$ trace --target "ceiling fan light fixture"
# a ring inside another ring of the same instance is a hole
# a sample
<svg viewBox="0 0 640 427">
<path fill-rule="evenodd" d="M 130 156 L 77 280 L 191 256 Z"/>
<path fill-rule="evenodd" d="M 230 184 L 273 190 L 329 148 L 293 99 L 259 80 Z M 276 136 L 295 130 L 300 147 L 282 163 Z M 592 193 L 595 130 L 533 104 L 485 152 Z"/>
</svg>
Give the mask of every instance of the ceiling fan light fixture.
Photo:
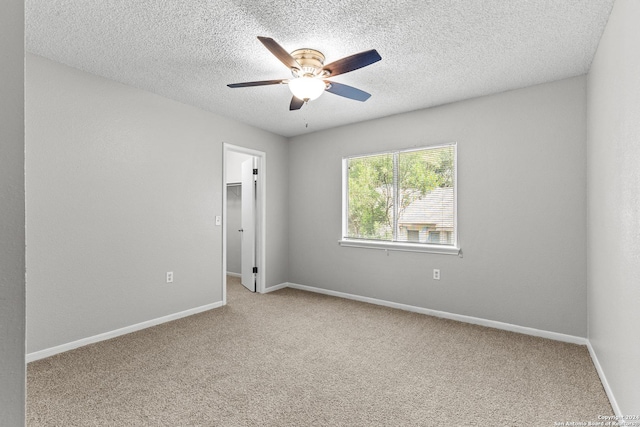
<svg viewBox="0 0 640 427">
<path fill-rule="evenodd" d="M 313 77 L 303 76 L 289 80 L 288 84 L 291 92 L 295 97 L 306 102 L 317 99 L 324 91 L 326 87 L 325 81 Z"/>
<path fill-rule="evenodd" d="M 342 58 L 324 66 L 325 55 L 314 49 L 299 49 L 289 53 L 272 38 L 258 36 L 259 41 L 279 60 L 288 68 L 293 76 L 292 79 L 265 80 L 228 84 L 229 88 L 236 88 L 282 84 L 288 84 L 289 88 L 293 95 L 290 102 L 289 111 L 299 110 L 308 101 L 317 99 L 325 91 L 346 98 L 364 102 L 372 95 L 348 85 L 327 80 L 327 78 L 350 72 L 372 64 L 382 59 L 375 49 L 365 51 Z"/>
</svg>

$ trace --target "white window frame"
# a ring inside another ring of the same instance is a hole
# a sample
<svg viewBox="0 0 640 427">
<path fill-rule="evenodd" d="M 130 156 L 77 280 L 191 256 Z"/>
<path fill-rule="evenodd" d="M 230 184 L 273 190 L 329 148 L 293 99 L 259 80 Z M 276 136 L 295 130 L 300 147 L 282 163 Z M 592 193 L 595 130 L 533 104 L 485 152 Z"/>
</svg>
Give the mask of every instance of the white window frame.
<svg viewBox="0 0 640 427">
<path fill-rule="evenodd" d="M 347 247 L 397 251 L 412 252 L 417 252 L 452 255 L 461 255 L 461 251 L 459 243 L 458 216 L 458 202 L 457 198 L 458 186 L 458 163 L 457 142 L 451 142 L 442 144 L 422 146 L 421 147 L 364 154 L 343 157 L 342 162 L 342 229 L 341 238 L 338 242 L 340 246 Z M 432 149 L 442 148 L 444 147 L 453 147 L 454 153 L 454 218 L 453 245 L 436 245 L 424 243 L 414 243 L 359 239 L 348 238 L 348 160 L 378 155 L 402 153 Z"/>
</svg>

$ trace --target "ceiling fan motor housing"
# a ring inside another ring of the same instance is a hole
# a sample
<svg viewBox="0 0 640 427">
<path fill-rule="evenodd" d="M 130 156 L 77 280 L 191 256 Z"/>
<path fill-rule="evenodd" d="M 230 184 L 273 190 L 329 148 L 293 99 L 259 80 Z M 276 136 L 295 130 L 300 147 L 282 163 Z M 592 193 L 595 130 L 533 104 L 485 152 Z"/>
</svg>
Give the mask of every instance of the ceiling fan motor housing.
<svg viewBox="0 0 640 427">
<path fill-rule="evenodd" d="M 317 76 L 323 74 L 323 69 L 325 57 L 322 53 L 316 50 L 304 48 L 306 49 L 299 49 L 291 52 L 291 56 L 299 63 L 302 68 L 299 71 L 292 67 L 292 73 L 294 77 L 301 77 L 306 75 Z"/>
</svg>

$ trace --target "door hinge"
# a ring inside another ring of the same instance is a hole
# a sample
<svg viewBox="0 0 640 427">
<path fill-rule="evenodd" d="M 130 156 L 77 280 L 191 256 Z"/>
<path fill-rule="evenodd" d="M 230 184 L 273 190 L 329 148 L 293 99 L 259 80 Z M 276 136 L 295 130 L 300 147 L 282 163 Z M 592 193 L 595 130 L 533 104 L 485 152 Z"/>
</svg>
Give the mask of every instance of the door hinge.
<svg viewBox="0 0 640 427">
<path fill-rule="evenodd" d="M 256 273 L 257 275 L 258 271 L 258 267 L 253 267 L 253 273 Z"/>
<path fill-rule="evenodd" d="M 253 169 L 253 175 L 258 175 L 258 169 Z"/>
</svg>

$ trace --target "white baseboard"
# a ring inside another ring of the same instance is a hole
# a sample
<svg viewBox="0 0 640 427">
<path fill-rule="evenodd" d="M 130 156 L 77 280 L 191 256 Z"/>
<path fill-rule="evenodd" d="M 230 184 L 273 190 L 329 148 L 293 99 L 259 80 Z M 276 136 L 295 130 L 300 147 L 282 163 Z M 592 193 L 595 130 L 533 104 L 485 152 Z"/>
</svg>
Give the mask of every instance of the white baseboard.
<svg viewBox="0 0 640 427">
<path fill-rule="evenodd" d="M 289 287 L 290 284 L 288 283 L 282 283 L 277 285 L 269 287 L 266 288 L 263 293 L 268 293 L 279 290 L 284 288 Z"/>
<path fill-rule="evenodd" d="M 144 329 L 160 324 L 175 320 L 209 310 L 221 307 L 224 303 L 218 302 L 198 307 L 169 315 L 154 319 L 93 336 L 74 341 L 69 343 L 26 354 L 26 361 L 27 363 L 41 359 L 84 346 L 113 338 Z"/>
<path fill-rule="evenodd" d="M 236 277 L 242 277 L 241 273 L 230 272 L 228 271 L 225 273 L 229 276 Z"/>
<path fill-rule="evenodd" d="M 612 390 L 611 389 L 601 365 L 598 359 L 594 349 L 590 341 L 588 341 L 587 346 L 589 353 L 593 362 L 602 384 L 605 391 L 616 416 L 622 417 L 622 413 L 618 405 Z"/>
<path fill-rule="evenodd" d="M 419 313 L 442 318 L 504 330 L 570 343 L 582 345 L 588 344 L 586 338 L 548 331 L 490 320 L 440 311 L 398 303 L 367 297 L 319 288 L 292 283 L 286 283 L 287 287 L 344 298 L 397 309 Z"/>
</svg>

